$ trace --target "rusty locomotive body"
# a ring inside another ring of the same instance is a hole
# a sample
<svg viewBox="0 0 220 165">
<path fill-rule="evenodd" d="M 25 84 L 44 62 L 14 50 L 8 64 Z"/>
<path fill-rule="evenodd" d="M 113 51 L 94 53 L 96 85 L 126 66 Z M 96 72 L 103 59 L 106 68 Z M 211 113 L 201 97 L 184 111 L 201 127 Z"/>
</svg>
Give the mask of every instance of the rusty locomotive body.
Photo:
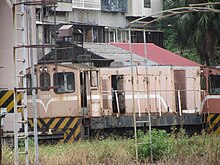
<svg viewBox="0 0 220 165">
<path fill-rule="evenodd" d="M 156 127 L 173 126 L 177 125 L 202 127 L 208 125 L 209 131 L 215 131 L 218 133 L 218 126 L 219 121 L 217 121 L 219 112 L 218 106 L 220 97 L 219 86 L 220 82 L 219 69 L 215 68 L 195 67 L 152 66 L 115 67 L 101 68 L 80 64 L 66 63 L 61 63 L 57 65 L 51 64 L 44 65 L 40 64 L 35 66 L 35 74 L 39 88 L 36 92 L 36 98 L 38 125 L 38 131 L 54 134 L 59 133 L 63 134 L 63 142 L 74 141 L 90 136 L 90 131 L 119 128 L 130 128 L 134 127 L 133 116 L 135 110 L 137 120 L 146 120 L 148 117 L 148 111 L 150 111 L 151 117 L 151 125 Z M 33 129 L 33 119 L 31 105 L 32 104 L 31 95 L 29 95 L 29 127 Z M 137 127 L 147 126 L 143 122 L 137 125 Z M 31 81 L 29 81 L 28 85 L 31 85 Z"/>
</svg>

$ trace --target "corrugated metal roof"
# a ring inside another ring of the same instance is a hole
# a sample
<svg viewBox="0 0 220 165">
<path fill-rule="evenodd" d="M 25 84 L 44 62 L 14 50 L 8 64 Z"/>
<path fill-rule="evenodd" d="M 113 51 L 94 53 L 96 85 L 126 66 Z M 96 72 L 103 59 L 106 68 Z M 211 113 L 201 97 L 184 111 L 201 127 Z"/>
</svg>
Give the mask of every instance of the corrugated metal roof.
<svg viewBox="0 0 220 165">
<path fill-rule="evenodd" d="M 130 52 L 128 50 L 124 49 L 121 48 L 108 43 L 84 43 L 84 48 L 85 48 L 90 51 L 98 55 L 108 59 L 112 59 L 116 61 L 119 61 L 124 62 L 125 65 L 130 65 L 131 58 L 130 56 Z M 133 54 L 133 61 L 142 64 L 140 63 L 144 63 L 144 58 L 134 53 Z M 148 65 L 157 65 L 157 63 L 152 61 L 149 61 Z"/>
<path fill-rule="evenodd" d="M 147 59 L 159 64 L 160 65 L 164 65 L 183 66 L 201 66 L 201 65 L 197 63 L 187 59 L 183 57 L 171 52 L 156 45 L 152 43 L 148 43 L 146 44 L 147 50 Z M 132 43 L 132 53 L 134 53 L 142 57 L 145 57 L 144 50 L 144 43 Z M 129 51 L 129 44 L 127 43 L 110 43 L 113 45 L 121 48 L 125 50 Z"/>
</svg>

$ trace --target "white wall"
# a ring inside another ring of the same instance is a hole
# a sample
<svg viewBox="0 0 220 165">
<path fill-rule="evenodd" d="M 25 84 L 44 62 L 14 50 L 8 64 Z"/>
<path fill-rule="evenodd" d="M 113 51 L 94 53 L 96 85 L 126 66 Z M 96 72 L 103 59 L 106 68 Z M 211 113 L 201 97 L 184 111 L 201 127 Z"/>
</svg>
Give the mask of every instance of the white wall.
<svg viewBox="0 0 220 165">
<path fill-rule="evenodd" d="M 0 3 L 0 66 L 4 68 L 0 70 L 0 88 L 4 88 L 13 89 L 14 83 L 13 85 L 14 80 L 13 73 L 14 73 L 13 60 L 13 54 L 12 50 L 13 46 L 13 30 L 12 17 L 12 13 L 11 9 L 8 5 L 5 0 L 1 0 Z M 3 129 L 9 131 L 13 131 L 14 127 L 14 117 L 13 113 L 9 113 L 11 114 L 7 114 L 3 122 L 3 124 L 4 122 Z"/>
<path fill-rule="evenodd" d="M 13 47 L 14 43 L 13 38 L 13 22 L 12 11 L 8 4 L 5 0 L 0 0 L 0 67 L 4 67 L 0 69 L 0 88 L 6 88 L 9 90 L 13 90 L 14 88 L 14 72 L 13 51 Z M 8 113 L 5 118 L 4 121 L 4 125 L 3 129 L 6 131 L 13 131 L 14 129 L 14 114 L 12 113 Z M 32 37 L 33 39 L 32 44 L 36 44 L 36 31 L 35 18 L 33 14 L 32 19 L 32 25 L 31 29 Z M 18 53 L 18 59 L 20 55 L 21 57 L 21 50 L 19 50 Z M 36 58 L 36 49 L 34 52 L 35 60 Z M 20 24 L 21 24 L 19 20 L 17 20 L 19 25 Z M 21 117 L 21 115 L 18 116 Z M 26 60 L 28 59 L 27 57 Z"/>
<path fill-rule="evenodd" d="M 125 17 L 125 14 L 121 13 L 104 12 L 96 10 L 83 10 L 73 9 L 73 12 L 69 13 L 69 16 L 68 21 L 70 21 L 88 24 L 95 25 L 111 27 L 123 27 L 127 26 L 128 23 Z"/>
<path fill-rule="evenodd" d="M 144 8 L 144 0 L 128 0 L 128 11 L 127 16 L 132 16 L 139 17 L 152 15 L 152 14 L 163 10 L 163 0 L 151 0 L 151 8 Z M 154 16 L 152 17 L 157 17 L 161 15 L 156 15 L 158 16 Z"/>
<path fill-rule="evenodd" d="M 152 14 L 155 13 L 156 13 L 163 10 L 163 0 L 151 0 L 151 9 L 152 7 L 151 11 L 152 9 Z M 158 17 L 163 15 L 161 14 L 157 15 L 153 16 L 154 17 Z"/>
<path fill-rule="evenodd" d="M 4 68 L 2 69 L 0 69 L 0 88 L 6 88 L 13 89 L 13 78 L 14 80 L 13 73 L 13 54 L 12 50 L 13 46 L 13 30 L 12 17 L 12 13 L 11 8 L 10 8 L 5 0 L 1 0 L 0 3 L 0 66 Z"/>
</svg>

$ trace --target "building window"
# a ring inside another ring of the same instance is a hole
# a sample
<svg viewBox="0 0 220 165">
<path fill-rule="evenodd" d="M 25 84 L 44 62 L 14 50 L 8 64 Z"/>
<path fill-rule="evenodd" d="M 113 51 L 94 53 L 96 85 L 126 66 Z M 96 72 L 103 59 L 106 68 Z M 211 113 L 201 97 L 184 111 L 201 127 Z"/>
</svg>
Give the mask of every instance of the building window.
<svg viewBox="0 0 220 165">
<path fill-rule="evenodd" d="M 47 91 L 50 89 L 48 88 L 50 85 L 50 77 L 49 73 L 45 72 L 44 72 L 40 74 L 40 87 L 42 91 Z"/>
<path fill-rule="evenodd" d="M 54 76 L 54 85 L 55 87 L 54 92 L 57 93 L 65 93 L 74 92 L 75 90 L 75 80 L 74 73 L 70 72 L 63 72 L 61 73 L 55 73 Z"/>
<path fill-rule="evenodd" d="M 149 0 L 144 0 L 144 8 L 151 8 L 151 1 Z"/>
<path fill-rule="evenodd" d="M 127 0 L 101 0 L 101 10 L 105 11 L 118 12 L 127 12 Z"/>
<path fill-rule="evenodd" d="M 210 76 L 209 77 L 209 93 L 215 95 L 219 95 L 220 93 L 220 75 L 212 75 Z"/>
</svg>

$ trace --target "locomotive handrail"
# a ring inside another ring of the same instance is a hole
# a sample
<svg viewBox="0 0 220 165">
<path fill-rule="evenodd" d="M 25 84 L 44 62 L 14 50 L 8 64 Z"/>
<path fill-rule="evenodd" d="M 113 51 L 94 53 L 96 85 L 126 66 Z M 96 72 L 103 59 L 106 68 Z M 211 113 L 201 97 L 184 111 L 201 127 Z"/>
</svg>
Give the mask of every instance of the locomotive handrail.
<svg viewBox="0 0 220 165">
<path fill-rule="evenodd" d="M 204 90 L 190 90 L 192 89 L 188 90 L 163 90 L 157 89 L 159 90 L 134 90 L 134 92 L 153 92 L 157 91 L 164 92 L 172 92 L 173 91 L 178 92 L 176 91 L 184 92 L 188 91 L 191 92 L 195 91 L 200 92 L 204 92 Z M 132 92 L 132 90 L 113 90 L 114 93 L 114 91 L 121 92 Z M 105 90 L 107 91 L 102 91 L 102 93 L 110 93 L 113 91 L 111 90 Z"/>
<path fill-rule="evenodd" d="M 117 117 L 119 117 L 120 111 L 119 103 L 117 91 L 115 90 L 114 92 L 116 97 L 116 102 L 117 108 L 118 114 L 117 112 Z"/>
<path fill-rule="evenodd" d="M 18 90 L 22 90 L 26 89 L 27 90 L 38 89 L 42 90 L 43 89 L 56 89 L 60 87 L 58 86 L 49 86 L 45 87 L 29 87 L 23 88 L 21 87 L 17 88 L 14 89 Z"/>
<path fill-rule="evenodd" d="M 137 112 L 139 117 L 141 117 L 142 112 L 143 114 L 143 109 L 141 109 L 141 105 L 143 101 L 143 99 L 148 99 L 155 100 L 151 103 L 153 103 L 154 109 L 155 110 L 159 113 L 159 116 L 162 116 L 162 111 L 164 110 L 168 112 L 175 112 L 179 114 L 180 117 L 184 113 L 195 113 L 201 111 L 201 104 L 200 106 L 201 98 L 201 94 L 204 93 L 204 90 L 195 89 L 195 90 L 191 89 L 187 90 L 161 90 L 157 89 L 159 90 L 135 90 L 134 93 L 134 98 L 136 103 L 137 103 L 136 108 L 136 112 Z M 121 113 L 120 110 L 119 98 L 118 98 L 119 93 L 120 93 L 125 96 L 125 100 L 131 99 L 132 90 L 106 90 L 101 92 L 104 97 L 105 95 L 105 99 L 112 99 L 114 93 L 114 95 L 116 103 L 117 116 Z M 172 97 L 170 97 L 170 94 L 172 94 Z M 148 94 L 150 96 L 147 96 L 147 92 Z M 175 101 L 175 104 L 172 103 Z M 189 102 L 187 101 L 192 100 Z"/>
<path fill-rule="evenodd" d="M 178 95 L 178 99 L 179 111 L 179 115 L 182 116 L 182 112 L 181 101 L 180 90 L 177 91 Z"/>
</svg>

